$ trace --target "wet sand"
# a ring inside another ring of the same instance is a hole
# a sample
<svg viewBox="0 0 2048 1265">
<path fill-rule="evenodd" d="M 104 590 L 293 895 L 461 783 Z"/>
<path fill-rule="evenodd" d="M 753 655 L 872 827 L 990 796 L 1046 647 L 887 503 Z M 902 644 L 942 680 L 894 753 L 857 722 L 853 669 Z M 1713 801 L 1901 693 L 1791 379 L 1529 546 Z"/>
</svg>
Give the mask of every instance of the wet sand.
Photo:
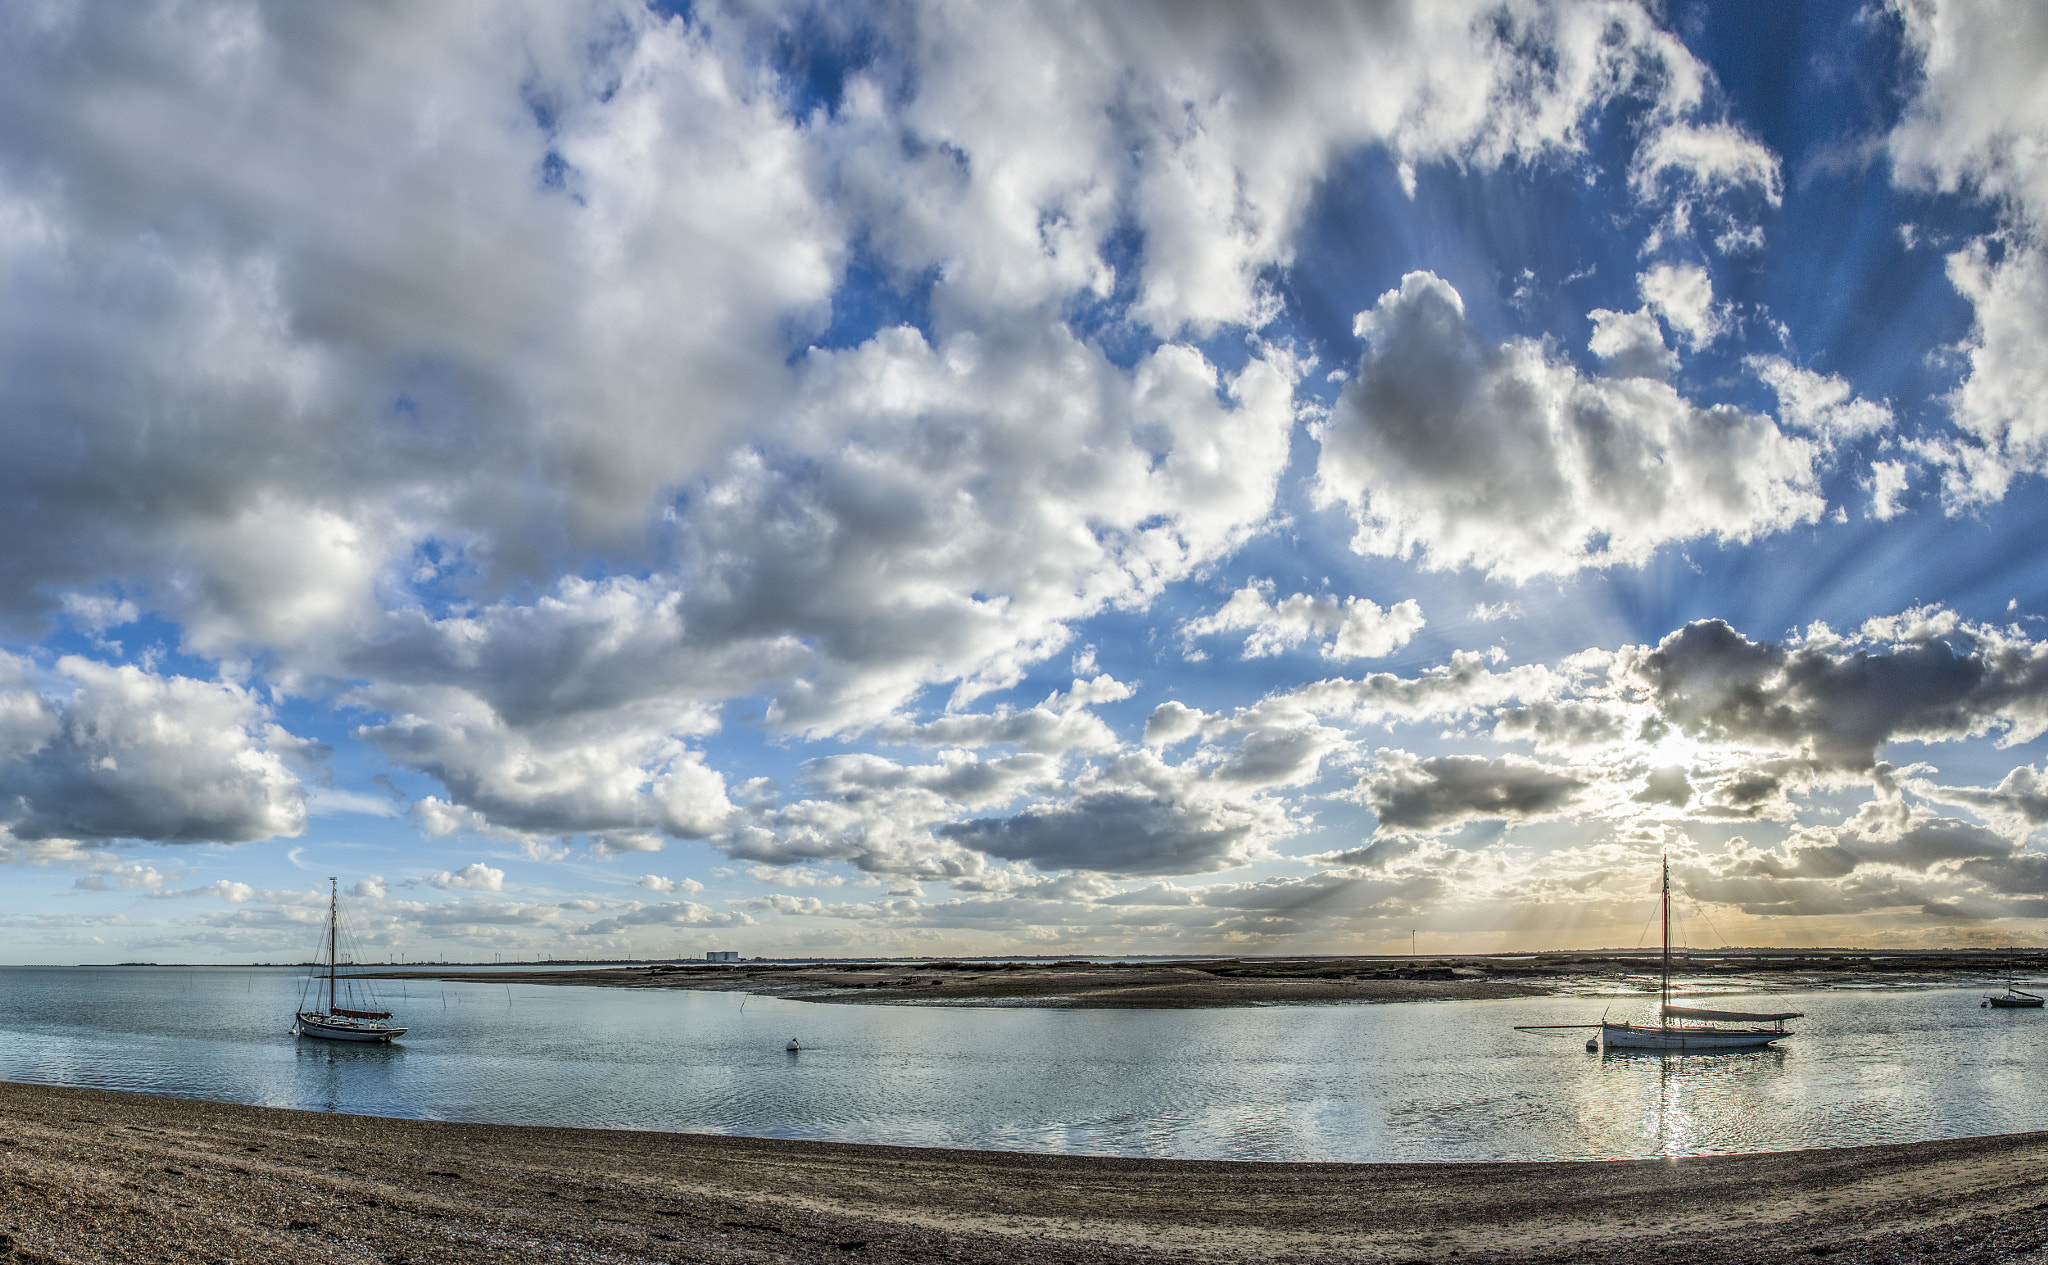
<svg viewBox="0 0 2048 1265">
<path fill-rule="evenodd" d="M 635 965 L 480 972 L 472 968 L 402 969 L 359 972 L 373 978 L 734 991 L 814 1002 L 1079 1008 L 1207 1008 L 1299 1003 L 1364 1003 L 1497 998 L 1579 992 L 1606 994 L 1655 988 L 1656 954 L 1574 953 L 1503 957 L 1222 959 L 1160 963 L 847 962 Z M 1988 983 L 2011 968 L 2030 976 L 2048 967 L 2048 957 L 2038 953 L 2008 956 L 1976 952 L 1874 954 L 1856 951 L 1687 955 L 1678 966 L 1687 987 L 1801 989 L 1817 987 Z"/>
<path fill-rule="evenodd" d="M 346 1116 L 0 1083 L 0 1260 L 47 1262 L 479 1262 L 484 1261 L 965 1262 L 1522 1262 L 2013 1261 L 2048 1260 L 2048 1134 L 1750 1156 L 1563 1164 L 1338 1165 L 1104 1159 L 589 1130 L 482 1126 Z"/>
</svg>

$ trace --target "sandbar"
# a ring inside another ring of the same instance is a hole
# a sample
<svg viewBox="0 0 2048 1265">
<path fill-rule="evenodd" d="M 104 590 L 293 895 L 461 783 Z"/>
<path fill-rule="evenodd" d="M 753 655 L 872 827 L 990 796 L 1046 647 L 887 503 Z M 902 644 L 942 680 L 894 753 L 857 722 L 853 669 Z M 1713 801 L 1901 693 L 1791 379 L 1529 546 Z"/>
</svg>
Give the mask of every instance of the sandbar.
<svg viewBox="0 0 2048 1265">
<path fill-rule="evenodd" d="M 375 968 L 353 972 L 377 978 L 746 992 L 811 1002 L 988 1007 L 1105 1008 L 1207 1008 L 1269 1005 L 1473 1000 L 1576 993 L 1607 996 L 1637 992 L 1655 995 L 1660 962 L 1656 952 L 1596 952 L 1419 958 L 1321 957 L 1200 959 L 1140 962 L 900 961 L 673 963 L 479 970 L 473 967 Z M 1817 988 L 1987 984 L 2013 971 L 2031 979 L 2048 966 L 2048 955 L 1969 952 L 1831 950 L 1687 953 L 1674 964 L 1680 986 L 1693 990 L 1782 991 Z"/>
</svg>

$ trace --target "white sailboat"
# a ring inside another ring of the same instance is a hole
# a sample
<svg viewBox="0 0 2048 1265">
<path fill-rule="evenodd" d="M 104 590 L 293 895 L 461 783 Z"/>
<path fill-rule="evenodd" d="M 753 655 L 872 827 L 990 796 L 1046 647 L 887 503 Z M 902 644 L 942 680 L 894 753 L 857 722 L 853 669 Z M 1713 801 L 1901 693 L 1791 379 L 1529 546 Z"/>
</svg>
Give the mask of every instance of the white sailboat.
<svg viewBox="0 0 2048 1265">
<path fill-rule="evenodd" d="M 1605 1048 L 1685 1053 L 1764 1048 L 1792 1034 L 1783 1027 L 1786 1020 L 1803 1017 L 1801 1012 L 1745 1012 L 1672 1005 L 1670 998 L 1671 952 L 1670 879 L 1668 857 L 1663 862 L 1662 889 L 1663 942 L 1660 975 L 1659 1008 L 1656 1023 L 1618 1023 L 1603 1019 L 1599 1024 L 1571 1025 L 1520 1025 L 1524 1028 L 1598 1027 Z"/>
<path fill-rule="evenodd" d="M 309 1009 L 303 994 L 293 1029 L 295 1035 L 350 1042 L 389 1042 L 407 1032 L 408 1028 L 393 1026 L 385 1022 L 393 1017 L 390 1011 L 339 1007 L 337 1000 L 338 970 L 338 882 L 330 877 L 330 915 L 326 938 L 327 955 L 326 1006 L 324 1010 Z"/>
</svg>

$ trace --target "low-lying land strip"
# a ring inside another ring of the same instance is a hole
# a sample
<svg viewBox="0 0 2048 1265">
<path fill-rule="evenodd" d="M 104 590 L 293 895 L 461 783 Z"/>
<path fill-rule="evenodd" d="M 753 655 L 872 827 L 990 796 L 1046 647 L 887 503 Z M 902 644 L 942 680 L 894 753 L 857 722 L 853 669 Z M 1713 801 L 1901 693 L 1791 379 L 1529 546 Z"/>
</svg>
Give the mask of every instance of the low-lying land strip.
<svg viewBox="0 0 2048 1265">
<path fill-rule="evenodd" d="M 1654 986 L 1659 961 L 1654 954 L 1581 953 L 1428 959 L 1335 957 L 1222 959 L 1166 962 L 842 962 L 702 964 L 688 963 L 515 971 L 456 968 L 369 971 L 370 977 L 736 991 L 822 1002 L 1114 1008 L 1187 1008 L 1302 1003 L 1477 999 Z M 1842 984 L 1972 983 L 2003 976 L 2008 969 L 2032 975 L 2048 966 L 2048 956 L 1953 952 L 1901 954 L 1815 952 L 1688 954 L 1678 964 L 1688 987 L 1762 985 L 1786 990 Z"/>
<path fill-rule="evenodd" d="M 35 1262 L 501 1262 L 1253 1262 L 1560 1261 L 1740 1263 L 1824 1258 L 1830 1262 L 2034 1260 L 2048 1245 L 2048 1134 L 1762 1155 L 1597 1163 L 1396 1165 L 1270 1164 L 1091 1158 L 380 1119 L 0 1083 L 0 1260 Z"/>
</svg>

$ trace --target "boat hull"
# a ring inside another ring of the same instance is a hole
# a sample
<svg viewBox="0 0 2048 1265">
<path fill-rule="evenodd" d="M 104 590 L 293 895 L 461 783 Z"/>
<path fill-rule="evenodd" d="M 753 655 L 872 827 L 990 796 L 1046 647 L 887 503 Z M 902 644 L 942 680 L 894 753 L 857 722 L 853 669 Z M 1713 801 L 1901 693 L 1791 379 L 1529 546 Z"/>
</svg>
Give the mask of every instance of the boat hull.
<svg viewBox="0 0 2048 1265">
<path fill-rule="evenodd" d="M 327 1040 L 376 1043 L 389 1042 L 404 1034 L 409 1029 L 370 1022 L 356 1021 L 324 1015 L 303 1012 L 298 1015 L 297 1035 Z"/>
<path fill-rule="evenodd" d="M 1682 1053 L 1763 1048 L 1792 1034 L 1781 1029 L 1716 1029 L 1673 1026 L 1656 1027 L 1645 1025 L 1602 1024 L 1602 1040 L 1609 1049 L 1639 1049 Z"/>
<path fill-rule="evenodd" d="M 1992 1008 L 2041 1008 L 2044 1004 L 2044 999 L 2036 997 L 2022 997 L 2012 998 L 1996 996 L 1986 998 Z"/>
</svg>

